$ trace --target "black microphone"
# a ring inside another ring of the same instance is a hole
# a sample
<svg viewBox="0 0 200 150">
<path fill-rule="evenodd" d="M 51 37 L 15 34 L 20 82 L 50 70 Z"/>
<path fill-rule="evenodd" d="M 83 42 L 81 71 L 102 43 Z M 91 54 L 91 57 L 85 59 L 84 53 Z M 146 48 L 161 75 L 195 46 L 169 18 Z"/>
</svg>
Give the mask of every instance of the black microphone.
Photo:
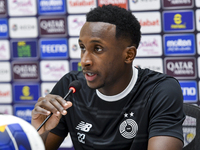
<svg viewBox="0 0 200 150">
<path fill-rule="evenodd" d="M 81 85 L 79 80 L 76 80 L 72 81 L 69 85 L 69 90 L 67 94 L 65 95 L 63 99 L 65 99 L 72 93 L 74 93 L 80 90 L 81 89 Z M 48 120 L 53 114 L 52 111 L 51 113 L 43 122 L 39 127 L 37 130 L 38 132 L 41 128 Z"/>
</svg>

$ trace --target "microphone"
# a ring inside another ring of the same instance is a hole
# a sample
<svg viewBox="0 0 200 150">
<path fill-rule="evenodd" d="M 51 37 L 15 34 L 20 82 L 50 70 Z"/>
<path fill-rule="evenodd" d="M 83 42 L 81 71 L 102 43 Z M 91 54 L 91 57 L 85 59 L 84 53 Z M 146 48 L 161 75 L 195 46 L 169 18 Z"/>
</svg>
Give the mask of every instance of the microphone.
<svg viewBox="0 0 200 150">
<path fill-rule="evenodd" d="M 69 85 L 69 90 L 67 94 L 65 95 L 63 99 L 66 99 L 69 95 L 78 91 L 81 89 L 81 85 L 79 80 L 76 80 L 72 81 Z M 38 132 L 41 128 L 48 120 L 53 114 L 52 111 L 51 113 L 43 122 L 39 127 L 37 130 Z"/>
</svg>

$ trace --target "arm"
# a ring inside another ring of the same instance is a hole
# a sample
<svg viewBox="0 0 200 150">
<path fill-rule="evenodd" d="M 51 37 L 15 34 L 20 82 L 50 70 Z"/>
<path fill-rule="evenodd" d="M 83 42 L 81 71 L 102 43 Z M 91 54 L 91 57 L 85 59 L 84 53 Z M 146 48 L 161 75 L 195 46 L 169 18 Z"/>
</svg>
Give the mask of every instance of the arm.
<svg viewBox="0 0 200 150">
<path fill-rule="evenodd" d="M 41 137 L 43 141 L 45 144 L 45 150 L 57 150 L 61 144 L 63 142 L 64 138 L 56 135 L 48 131 L 44 132 L 42 135 L 41 133 Z"/>
<path fill-rule="evenodd" d="M 165 150 L 181 150 L 183 147 L 183 141 L 182 124 L 185 118 L 185 116 L 183 112 L 183 100 L 182 91 L 178 83 L 173 80 L 165 80 L 155 88 L 154 93 L 151 98 L 152 102 L 151 109 L 149 116 L 150 116 L 150 121 L 149 132 L 150 132 L 148 144 L 148 150 L 156 150 L 160 149 Z"/>
<path fill-rule="evenodd" d="M 156 136 L 151 138 L 150 138 L 148 142 L 148 150 L 162 150 L 160 149 L 165 150 L 182 150 L 183 146 L 183 144 L 181 140 L 180 139 L 168 136 Z"/>
<path fill-rule="evenodd" d="M 60 137 L 54 134 L 49 132 L 52 129 L 56 127 L 60 120 L 62 116 L 67 114 L 66 108 L 67 109 L 72 106 L 72 103 L 68 101 L 68 102 L 61 97 L 57 95 L 48 94 L 46 97 L 40 97 L 35 105 L 35 106 L 32 112 L 32 118 L 31 123 L 37 130 L 42 123 L 48 115 L 52 112 L 53 114 L 49 119 L 43 126 L 39 131 L 39 133 L 41 136 L 45 145 L 46 149 L 48 150 L 49 146 L 50 148 L 50 150 L 57 149 L 64 139 L 63 137 Z"/>
</svg>

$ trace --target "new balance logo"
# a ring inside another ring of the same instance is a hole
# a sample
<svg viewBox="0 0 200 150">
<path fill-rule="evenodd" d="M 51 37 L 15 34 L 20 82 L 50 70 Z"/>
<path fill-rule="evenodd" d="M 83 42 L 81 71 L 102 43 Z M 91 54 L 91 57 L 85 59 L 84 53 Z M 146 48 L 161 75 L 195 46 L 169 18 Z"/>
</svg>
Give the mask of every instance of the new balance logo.
<svg viewBox="0 0 200 150">
<path fill-rule="evenodd" d="M 84 121 L 82 121 L 77 125 L 76 129 L 79 130 L 86 132 L 89 132 L 92 126 L 93 125 L 89 123 L 85 123 Z"/>
</svg>

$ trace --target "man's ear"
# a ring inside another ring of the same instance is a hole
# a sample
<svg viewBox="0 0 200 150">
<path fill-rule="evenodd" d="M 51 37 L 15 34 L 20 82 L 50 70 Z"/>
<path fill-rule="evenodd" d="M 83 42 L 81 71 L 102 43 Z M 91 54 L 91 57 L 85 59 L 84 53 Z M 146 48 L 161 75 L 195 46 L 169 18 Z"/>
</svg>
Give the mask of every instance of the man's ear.
<svg viewBox="0 0 200 150">
<path fill-rule="evenodd" d="M 137 50 L 135 46 L 129 46 L 131 47 L 127 47 L 126 50 L 126 56 L 125 63 L 132 63 L 136 56 Z"/>
</svg>

